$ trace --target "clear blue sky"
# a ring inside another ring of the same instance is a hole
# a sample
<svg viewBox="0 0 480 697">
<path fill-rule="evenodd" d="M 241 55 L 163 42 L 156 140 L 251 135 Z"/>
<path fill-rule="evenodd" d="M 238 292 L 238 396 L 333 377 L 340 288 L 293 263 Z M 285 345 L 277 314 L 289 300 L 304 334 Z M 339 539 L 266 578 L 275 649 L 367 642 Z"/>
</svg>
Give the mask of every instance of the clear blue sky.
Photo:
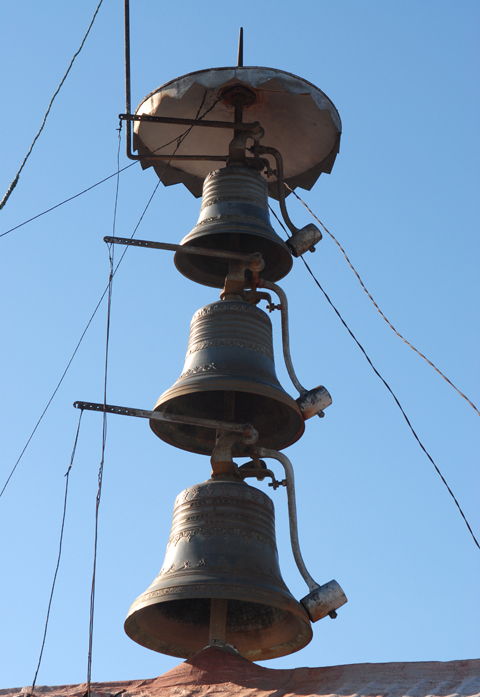
<svg viewBox="0 0 480 697">
<path fill-rule="evenodd" d="M 132 2 L 132 105 L 162 83 L 193 70 L 235 64 L 239 25 L 245 30 L 245 65 L 265 65 L 298 74 L 324 90 L 338 108 L 344 124 L 341 150 L 331 175 L 323 175 L 311 192 L 299 192 L 345 248 L 374 298 L 394 325 L 479 406 L 479 122 L 479 3 L 472 1 L 256 2 L 203 2 Z M 321 584 L 335 577 L 350 599 L 334 622 L 327 618 L 314 626 L 313 642 L 300 653 L 268 663 L 271 668 L 369 662 L 445 660 L 479 657 L 479 553 L 446 489 L 413 438 L 395 404 L 299 262 L 283 283 L 291 305 L 292 355 L 301 383 L 326 385 L 334 399 L 324 418 L 309 421 L 303 439 L 287 451 L 296 470 L 301 545 L 309 571 Z M 102 237 L 112 233 L 115 179 L 1 238 L 2 329 L 1 356 L 2 486 L 53 391 L 108 280 L 108 255 Z M 92 678 L 99 681 L 155 677 L 180 662 L 135 645 L 122 631 L 130 604 L 151 582 L 162 565 L 175 497 L 182 489 L 208 478 L 209 459 L 175 450 L 157 439 L 143 420 L 109 417 L 103 495 L 101 501 Z M 74 400 L 102 401 L 106 308 L 102 306 L 45 418 L 0 501 L 1 687 L 30 685 L 35 672 L 57 553 L 65 479 L 79 414 L 71 407 Z M 118 114 L 124 111 L 122 2 L 105 1 L 85 45 L 53 107 L 46 126 L 0 219 L 1 233 L 116 171 Z M 370 303 L 335 245 L 327 236 L 308 260 L 330 297 L 404 407 L 420 437 L 455 492 L 478 537 L 480 533 L 479 480 L 479 417 L 430 367 L 394 336 Z M 192 313 L 218 297 L 215 290 L 197 286 L 176 273 L 170 253 L 129 249 L 113 286 L 108 402 L 149 409 L 181 373 Z M 1 25 L 2 75 L 2 197 L 40 125 L 47 106 L 90 22 L 97 2 L 22 1 L 5 6 Z M 95 499 L 101 443 L 101 416 L 85 412 L 70 485 L 63 554 L 38 684 L 77 683 L 86 679 Z M 200 204 L 183 187 L 160 187 L 137 233 L 138 238 L 177 242 L 196 224 Z M 120 176 L 116 235 L 130 236 L 156 184 L 155 174 L 136 165 Z M 281 569 L 288 587 L 298 599 L 307 593 L 289 549 L 285 490 L 269 491 L 275 503 Z M 281 358 L 279 317 L 273 316 L 278 377 L 286 390 L 294 394 Z M 291 201 L 291 216 L 300 227 L 312 221 L 304 208 Z M 123 131 L 119 164 L 127 164 Z"/>
</svg>

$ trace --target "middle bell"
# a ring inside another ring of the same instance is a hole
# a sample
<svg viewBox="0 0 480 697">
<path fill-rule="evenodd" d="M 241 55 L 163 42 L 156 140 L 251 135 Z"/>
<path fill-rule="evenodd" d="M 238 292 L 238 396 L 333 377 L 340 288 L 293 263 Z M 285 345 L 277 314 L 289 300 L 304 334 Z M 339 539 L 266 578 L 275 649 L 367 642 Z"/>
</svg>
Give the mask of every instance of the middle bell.
<svg viewBox="0 0 480 697">
<path fill-rule="evenodd" d="M 297 441 L 305 431 L 304 420 L 296 401 L 282 389 L 275 372 L 271 322 L 267 314 L 250 303 L 240 300 L 225 300 L 210 304 L 198 310 L 192 318 L 189 341 L 184 368 L 181 375 L 172 387 L 162 394 L 153 410 L 171 414 L 253 425 L 259 433 L 258 446 L 280 450 Z M 215 429 L 151 420 L 149 425 L 157 436 L 171 445 L 194 453 L 211 455 L 216 441 Z M 237 456 L 244 454 L 238 450 Z"/>
</svg>

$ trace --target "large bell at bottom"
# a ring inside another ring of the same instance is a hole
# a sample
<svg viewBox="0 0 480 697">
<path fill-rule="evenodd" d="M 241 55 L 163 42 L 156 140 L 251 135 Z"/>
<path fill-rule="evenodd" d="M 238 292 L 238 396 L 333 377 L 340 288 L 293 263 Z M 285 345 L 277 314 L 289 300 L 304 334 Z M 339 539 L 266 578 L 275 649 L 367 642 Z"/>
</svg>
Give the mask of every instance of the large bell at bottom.
<svg viewBox="0 0 480 697">
<path fill-rule="evenodd" d="M 216 478 L 185 490 L 176 498 L 170 537 L 163 567 L 154 582 L 131 606 L 125 624 L 126 634 L 139 644 L 158 652 L 187 659 L 209 644 L 211 599 L 228 599 L 225 640 L 237 648 L 240 654 L 250 660 L 263 660 L 290 654 L 304 647 L 311 640 L 312 632 L 306 611 L 290 594 L 281 576 L 275 539 L 273 502 L 264 493 L 240 481 Z"/>
<path fill-rule="evenodd" d="M 271 322 L 267 314 L 250 303 L 240 300 L 225 300 L 210 304 L 198 310 L 192 318 L 188 348 L 183 372 L 173 386 L 161 395 L 154 409 L 169 414 L 239 423 L 251 423 L 259 433 L 258 446 L 280 450 L 288 446 L 300 438 L 305 428 L 304 419 L 295 400 L 282 389 L 275 372 Z M 198 426 L 193 426 L 151 419 L 150 426 L 158 437 L 176 447 L 200 454 L 211 455 L 215 444 L 215 430 Z M 245 454 L 238 450 L 235 455 Z"/>
</svg>

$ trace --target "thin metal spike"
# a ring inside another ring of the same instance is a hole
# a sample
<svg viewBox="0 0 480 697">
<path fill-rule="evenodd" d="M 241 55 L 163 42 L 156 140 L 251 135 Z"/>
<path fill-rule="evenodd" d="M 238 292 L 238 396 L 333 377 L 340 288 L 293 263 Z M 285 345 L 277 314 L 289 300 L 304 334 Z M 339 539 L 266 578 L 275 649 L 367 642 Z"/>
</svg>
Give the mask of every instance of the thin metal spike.
<svg viewBox="0 0 480 697">
<path fill-rule="evenodd" d="M 239 34 L 238 50 L 237 67 L 243 67 L 243 27 L 240 27 Z"/>
</svg>

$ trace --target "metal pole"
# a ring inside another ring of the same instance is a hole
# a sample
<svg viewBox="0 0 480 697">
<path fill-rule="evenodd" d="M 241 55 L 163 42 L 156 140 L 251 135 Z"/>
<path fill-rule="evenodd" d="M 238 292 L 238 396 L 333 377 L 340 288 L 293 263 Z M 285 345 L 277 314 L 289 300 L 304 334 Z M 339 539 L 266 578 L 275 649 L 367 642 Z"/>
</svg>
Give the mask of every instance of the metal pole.
<svg viewBox="0 0 480 697">
<path fill-rule="evenodd" d="M 127 115 L 131 113 L 131 97 L 130 74 L 130 30 L 129 7 L 129 0 L 124 0 L 124 22 L 125 26 L 124 30 L 125 42 L 125 93 L 126 105 L 125 107 Z"/>
<path fill-rule="evenodd" d="M 130 23 L 129 0 L 124 0 L 124 29 L 125 51 L 125 109 L 128 116 L 131 112 L 131 94 L 130 71 Z M 127 120 L 126 129 L 126 141 L 129 146 L 131 140 L 131 121 Z"/>
</svg>

